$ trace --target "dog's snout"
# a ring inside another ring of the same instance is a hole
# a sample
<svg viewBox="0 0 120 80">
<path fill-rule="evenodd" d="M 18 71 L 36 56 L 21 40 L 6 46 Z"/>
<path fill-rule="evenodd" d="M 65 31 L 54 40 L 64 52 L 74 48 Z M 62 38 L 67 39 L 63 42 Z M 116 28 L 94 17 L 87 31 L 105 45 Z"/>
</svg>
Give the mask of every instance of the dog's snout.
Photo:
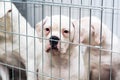
<svg viewBox="0 0 120 80">
<path fill-rule="evenodd" d="M 51 44 L 52 48 L 56 47 L 58 43 L 58 40 L 61 40 L 56 36 L 51 36 L 49 42 L 50 40 L 50 46 Z"/>
</svg>

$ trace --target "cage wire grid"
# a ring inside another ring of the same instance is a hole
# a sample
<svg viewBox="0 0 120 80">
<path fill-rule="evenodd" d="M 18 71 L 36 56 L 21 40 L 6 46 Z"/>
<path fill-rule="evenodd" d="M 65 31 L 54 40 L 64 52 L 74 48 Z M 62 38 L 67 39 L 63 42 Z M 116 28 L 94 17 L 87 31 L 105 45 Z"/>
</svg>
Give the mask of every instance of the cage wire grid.
<svg viewBox="0 0 120 80">
<path fill-rule="evenodd" d="M 9 53 L 7 43 L 7 35 L 17 35 L 19 44 L 17 47 L 18 47 L 18 52 L 21 53 L 21 46 L 24 45 L 19 42 L 21 41 L 20 38 L 21 36 L 27 39 L 25 41 L 26 45 L 26 50 L 27 63 L 28 61 L 28 56 L 29 52 L 28 45 L 29 38 L 32 38 L 34 44 L 31 46 L 35 46 L 33 48 L 34 56 L 36 56 L 36 39 L 42 39 L 42 42 L 44 42 L 44 40 L 51 40 L 43 37 L 37 37 L 34 29 L 33 35 L 29 35 L 28 30 L 28 26 L 27 22 L 29 22 L 31 26 L 35 29 L 35 27 L 36 23 L 44 19 L 46 17 L 44 16 L 49 16 L 56 15 L 56 14 L 60 16 L 60 31 L 61 29 L 61 15 L 64 15 L 69 17 L 69 25 L 71 28 L 71 20 L 72 18 L 80 20 L 83 17 L 88 16 L 90 17 L 89 28 L 91 24 L 91 16 L 97 16 L 100 20 L 101 25 L 102 23 L 103 22 L 108 25 L 108 26 L 111 30 L 111 35 L 110 33 L 111 39 L 111 43 L 113 43 L 113 33 L 115 33 L 118 37 L 120 36 L 119 29 L 120 29 L 119 24 L 120 15 L 119 17 L 120 5 L 119 7 L 120 1 L 118 0 L 98 0 L 98 2 L 97 2 L 94 0 L 34 0 L 36 1 L 30 0 L 21 0 L 3 1 L 1 0 L 0 2 L 4 2 L 4 4 L 7 2 L 11 2 L 15 4 L 16 5 L 18 10 L 19 10 L 18 14 L 16 14 L 18 17 L 18 24 L 17 22 L 18 28 L 18 32 L 14 32 L 13 24 L 13 20 L 11 17 L 11 23 L 10 27 L 11 27 L 10 31 L 7 31 L 7 22 L 6 17 L 8 16 L 4 16 L 5 19 L 1 20 L 0 18 L 0 27 L 5 25 L 4 29 L 0 29 L 0 33 L 4 33 L 5 38 L 3 40 L 4 44 L 2 44 L 4 47 L 4 52 L 8 58 L 7 54 Z M 21 68 L 21 63 L 19 63 L 19 61 L 17 66 L 6 63 L 8 62 L 1 61 L 0 64 L 1 65 L 9 70 L 10 78 L 10 80 L 16 80 L 15 76 L 16 76 L 17 73 L 14 71 L 18 70 L 18 76 L 17 74 L 18 80 L 27 80 L 27 78 L 23 79 L 22 76 L 22 72 L 25 71 L 25 76 L 27 71 L 35 74 L 35 77 L 37 73 L 37 75 L 44 76 L 39 80 L 43 80 L 43 77 L 50 77 L 51 79 L 60 80 L 64 80 L 61 76 L 61 70 L 59 70 L 59 77 L 54 76 L 52 73 L 52 67 L 51 70 L 50 75 L 47 75 L 43 74 L 44 72 L 44 47 L 42 47 L 42 59 L 41 58 L 42 68 L 42 72 L 41 74 L 38 74 L 37 71 L 35 72 L 30 71 L 25 68 Z M 101 47 L 103 45 L 101 44 L 99 45 L 101 46 L 94 46 L 85 44 L 80 44 L 64 41 L 59 41 L 62 43 L 75 44 L 79 46 L 78 49 L 79 47 L 78 59 L 80 58 L 80 52 L 81 48 L 80 47 L 88 47 L 89 49 L 88 63 L 89 62 L 88 68 L 89 68 L 87 73 L 88 75 L 88 80 L 90 80 L 90 57 L 91 57 L 90 53 L 91 48 L 94 48 L 99 49 L 99 55 L 100 53 L 99 62 L 99 80 L 101 80 L 100 73 L 101 75 L 101 51 L 111 52 L 110 69 L 110 75 L 112 75 L 112 54 L 119 54 L 120 52 L 114 51 L 112 50 L 113 44 L 111 44 L 111 49 L 105 49 Z M 24 17 L 25 17 L 26 21 L 26 31 L 24 35 L 24 33 L 20 33 L 20 29 L 21 25 L 20 16 L 21 12 Z M 11 41 L 12 45 L 10 45 L 11 47 L 11 53 L 14 53 L 15 47 L 13 44 L 14 44 L 14 38 L 12 38 Z M 71 73 L 70 70 L 70 55 L 69 57 L 69 71 L 68 69 L 69 74 L 66 76 L 68 76 L 68 80 L 72 80 L 70 78 Z M 100 31 L 100 41 L 101 43 L 102 34 L 102 25 L 99 26 L 101 26 Z M 38 62 L 39 64 L 39 61 L 36 61 L 36 57 L 34 57 L 34 64 L 36 67 Z M 91 27 L 89 31 L 89 36 L 91 36 Z M 79 75 L 78 80 L 81 74 L 80 73 L 80 69 L 79 69 L 78 74 Z M 81 23 L 79 23 L 79 31 L 81 28 Z M 91 41 L 91 37 L 89 37 L 89 44 L 90 44 Z M 4 14 L 6 9 L 4 5 Z M 11 12 L 11 14 L 9 15 L 13 16 L 12 14 L 15 12 Z M 52 22 L 52 17 L 51 20 L 51 26 L 53 25 Z M 79 67 L 80 67 L 80 60 L 78 64 Z M 0 38 L 1 41 L 3 37 L 0 36 L 1 40 Z M 42 46 L 46 45 L 43 43 L 42 43 Z M 52 38 L 52 41 L 56 41 L 58 40 L 53 40 Z M 11 3 L 11 7 L 12 9 L 12 5 Z M 42 29 L 42 33 L 44 33 L 43 31 Z M 60 34 L 60 38 L 61 40 L 61 36 Z M 51 64 L 53 63 L 51 60 Z M 111 76 L 110 79 L 111 80 L 112 80 Z M 79 39 L 81 39 L 80 36 Z M 52 31 L 51 34 L 52 36 Z M 70 40 L 70 35 L 69 38 Z M 52 49 L 51 52 L 52 54 Z"/>
</svg>

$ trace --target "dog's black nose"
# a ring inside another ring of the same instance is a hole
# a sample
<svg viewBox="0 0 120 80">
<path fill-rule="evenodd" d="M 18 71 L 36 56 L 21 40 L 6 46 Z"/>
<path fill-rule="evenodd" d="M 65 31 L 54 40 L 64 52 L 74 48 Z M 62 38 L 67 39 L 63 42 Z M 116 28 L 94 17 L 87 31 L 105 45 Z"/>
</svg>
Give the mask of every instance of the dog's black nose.
<svg viewBox="0 0 120 80">
<path fill-rule="evenodd" d="M 50 40 L 50 44 L 52 48 L 53 48 L 57 47 L 58 41 L 59 40 L 61 40 L 56 36 L 51 36 L 49 42 Z"/>
</svg>

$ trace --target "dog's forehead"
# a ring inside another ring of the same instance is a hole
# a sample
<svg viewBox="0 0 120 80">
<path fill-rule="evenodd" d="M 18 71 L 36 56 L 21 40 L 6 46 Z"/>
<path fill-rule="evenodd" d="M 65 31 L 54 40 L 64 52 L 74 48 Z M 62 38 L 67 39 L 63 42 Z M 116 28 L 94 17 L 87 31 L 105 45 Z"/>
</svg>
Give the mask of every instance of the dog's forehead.
<svg viewBox="0 0 120 80">
<path fill-rule="evenodd" d="M 95 24 L 96 23 L 100 23 L 100 22 L 99 18 L 92 16 L 91 18 L 89 17 L 83 17 L 81 20 L 81 27 L 84 27 L 82 28 L 86 27 L 90 27 L 90 25 L 94 23 Z"/>
<path fill-rule="evenodd" d="M 81 19 L 81 27 L 86 26 L 86 27 L 90 25 L 90 21 L 89 18 L 85 18 L 87 17 Z"/>
<path fill-rule="evenodd" d="M 61 16 L 51 16 L 53 17 L 49 17 L 48 21 L 47 19 L 47 24 L 46 25 L 51 27 L 51 25 L 53 29 L 59 29 L 62 28 L 60 29 L 65 28 L 69 28 L 71 25 L 71 23 L 68 17 L 64 16 L 59 17 Z"/>
</svg>

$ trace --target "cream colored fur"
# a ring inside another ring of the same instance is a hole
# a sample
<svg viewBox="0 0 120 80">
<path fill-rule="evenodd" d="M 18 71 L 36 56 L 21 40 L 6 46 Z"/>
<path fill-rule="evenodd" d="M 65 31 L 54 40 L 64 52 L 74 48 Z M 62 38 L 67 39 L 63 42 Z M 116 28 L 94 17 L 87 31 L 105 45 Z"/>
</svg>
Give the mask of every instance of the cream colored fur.
<svg viewBox="0 0 120 80">
<path fill-rule="evenodd" d="M 18 10 L 13 3 L 9 2 L 0 2 L 0 20 L 1 24 L 0 27 L 1 33 L 0 31 L 0 36 L 2 40 L 0 40 L 0 52 L 1 52 L 0 54 L 7 53 L 9 51 L 15 50 L 15 51 L 19 52 L 21 56 L 25 61 L 26 70 L 28 70 L 27 73 L 27 80 L 36 80 L 36 74 L 33 73 L 36 72 L 36 68 L 37 64 L 41 63 L 40 62 L 39 58 L 40 59 L 41 52 L 40 48 L 41 49 L 40 43 L 37 38 L 34 38 L 35 36 L 38 37 L 37 36 L 35 31 L 25 19 L 19 12 Z M 4 31 L 7 32 L 8 32 L 8 34 L 6 33 L 5 35 Z M 10 33 L 12 32 L 13 34 Z M 6 31 L 5 29 L 6 27 Z M 6 44 L 6 48 L 5 46 Z"/>
<path fill-rule="evenodd" d="M 90 17 L 83 17 L 81 20 L 81 22 L 80 27 L 81 25 L 80 34 L 80 42 L 86 45 L 94 46 L 92 47 L 86 47 L 85 53 L 84 56 L 86 68 L 88 69 L 88 64 L 90 63 L 91 65 L 95 63 L 95 64 L 99 64 L 100 61 L 103 66 L 103 64 L 107 65 L 105 64 L 109 65 L 110 68 L 111 62 L 111 53 L 112 55 L 112 63 L 113 67 L 115 67 L 114 64 L 115 64 L 119 65 L 120 61 L 119 63 L 120 57 L 120 48 L 119 44 L 120 46 L 119 41 L 120 41 L 116 35 L 114 33 L 112 38 L 111 35 L 112 34 L 109 28 L 102 22 L 96 17 L 92 16 L 90 19 Z M 119 80 L 119 78 L 117 79 L 118 76 L 114 76 L 117 78 L 114 80 Z M 77 27 L 79 24 L 79 22 L 76 22 Z M 119 53 L 113 53 L 115 52 L 119 52 Z M 95 48 L 95 47 L 99 47 L 100 48 Z M 89 55 L 90 53 L 90 57 L 89 59 Z M 112 42 L 110 41 L 113 40 Z M 112 44 L 112 49 L 111 47 Z M 90 21 L 91 18 L 91 22 Z M 102 29 L 101 27 L 102 25 Z M 100 47 L 101 45 L 101 49 Z M 118 72 L 117 74 L 119 74 Z M 102 49 L 104 50 L 101 50 Z M 111 52 L 112 51 L 114 52 Z"/>
<path fill-rule="evenodd" d="M 47 40 L 43 40 L 44 45 L 43 52 L 44 50 L 43 57 L 44 55 L 43 61 L 44 61 L 43 66 L 42 68 L 42 64 L 38 66 L 38 73 L 42 73 L 42 69 L 43 71 L 43 75 L 45 75 L 44 77 L 40 76 L 39 75 L 39 80 L 56 80 L 56 78 L 59 79 L 69 80 L 70 77 L 70 79 L 71 80 L 86 80 L 85 69 L 84 65 L 83 56 L 80 50 L 80 53 L 79 51 L 79 47 L 73 44 L 69 44 L 69 42 L 74 43 L 72 42 L 76 39 L 75 35 L 76 31 L 75 30 L 76 26 L 74 26 L 73 21 L 72 19 L 71 22 L 72 23 L 69 23 L 69 18 L 65 16 L 61 15 L 61 19 L 60 18 L 60 15 L 55 15 L 51 17 L 46 17 L 43 21 L 39 22 L 36 26 L 36 29 L 38 33 L 38 36 L 41 37 L 45 38 Z M 51 49 L 51 46 L 49 40 L 51 36 L 55 36 L 61 39 L 58 41 L 57 48 L 59 50 L 53 49 Z M 49 77 L 50 75 L 51 77 L 51 72 L 53 78 Z M 67 33 L 63 32 L 66 31 L 65 30 L 69 32 Z M 60 24 L 60 20 L 61 20 L 61 26 Z M 45 29 L 50 29 L 49 31 Z M 79 73 L 80 75 L 80 76 L 78 75 Z M 52 24 L 51 22 L 52 19 Z M 43 32 L 43 37 L 42 35 Z M 70 26 L 68 25 L 70 24 Z M 51 71 L 52 69 L 52 73 Z M 70 72 L 70 76 L 69 75 Z"/>
</svg>

